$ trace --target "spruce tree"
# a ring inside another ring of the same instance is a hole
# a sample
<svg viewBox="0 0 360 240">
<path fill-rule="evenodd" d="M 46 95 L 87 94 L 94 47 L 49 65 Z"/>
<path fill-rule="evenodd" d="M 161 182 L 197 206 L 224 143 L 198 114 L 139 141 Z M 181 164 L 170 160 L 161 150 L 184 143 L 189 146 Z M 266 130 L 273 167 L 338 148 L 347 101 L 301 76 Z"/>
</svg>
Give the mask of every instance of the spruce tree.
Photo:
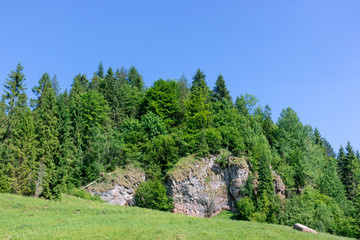
<svg viewBox="0 0 360 240">
<path fill-rule="evenodd" d="M 136 66 L 131 66 L 127 74 L 127 79 L 130 85 L 135 88 L 141 91 L 144 89 L 144 84 L 142 75 L 140 75 L 138 71 L 135 67 Z"/>
<path fill-rule="evenodd" d="M 358 186 L 360 182 L 360 176 L 359 172 L 360 168 L 358 159 L 356 158 L 355 153 L 350 143 L 351 142 L 348 142 L 346 148 L 346 153 L 343 162 L 342 170 L 343 176 L 343 183 L 345 187 L 346 192 L 349 199 L 354 199 L 356 194 L 356 189 Z"/>
<path fill-rule="evenodd" d="M 322 146 L 323 145 L 323 141 L 320 133 L 318 129 L 316 128 L 315 127 L 314 134 L 314 138 L 315 144 Z"/>
<path fill-rule="evenodd" d="M 209 96 L 209 89 L 205 81 L 205 74 L 198 69 L 193 78 L 192 85 L 190 89 L 190 98 L 187 104 L 187 110 L 185 116 L 185 120 L 189 129 L 196 130 L 202 129 L 207 127 L 213 122 L 213 117 L 211 111 L 211 104 Z"/>
<path fill-rule="evenodd" d="M 191 93 L 195 94 L 195 93 L 199 94 L 200 93 L 206 94 L 208 91 L 208 87 L 205 80 L 205 74 L 199 69 L 198 69 L 193 77 L 193 79 L 192 84 L 190 89 Z"/>
<path fill-rule="evenodd" d="M 58 97 L 60 93 L 61 88 L 60 87 L 59 83 L 57 79 L 57 77 L 55 74 L 54 76 L 51 80 L 53 88 L 54 88 L 55 96 Z"/>
<path fill-rule="evenodd" d="M 104 70 L 103 66 L 102 61 L 100 61 L 97 72 L 96 73 L 98 77 L 103 78 L 104 76 Z"/>
<path fill-rule="evenodd" d="M 34 111 L 35 116 L 37 137 L 38 143 L 37 159 L 39 166 L 35 194 L 36 198 L 41 195 L 51 199 L 60 197 L 59 192 L 56 186 L 58 183 L 55 163 L 56 163 L 59 150 L 58 132 L 56 128 L 58 120 L 57 115 L 57 109 L 55 96 L 55 92 L 52 85 L 49 74 L 44 73 L 39 81 L 39 85 L 33 88 L 33 92 L 38 98 L 34 101 L 36 104 Z"/>
<path fill-rule="evenodd" d="M 5 82 L 4 87 L 5 88 L 4 93 L 2 96 L 5 106 L 5 111 L 7 115 L 5 126 L 5 130 L 3 134 L 2 139 L 10 138 L 11 133 L 17 112 L 17 111 L 21 111 L 26 107 L 27 103 L 27 97 L 25 93 L 26 88 L 24 82 L 26 78 L 22 72 L 23 66 L 19 63 L 16 68 L 16 70 L 11 72 Z"/>
<path fill-rule="evenodd" d="M 213 96 L 216 101 L 220 101 L 227 100 L 231 101 L 231 98 L 230 93 L 226 86 L 225 82 L 222 75 L 220 74 L 218 77 L 213 90 Z"/>
<path fill-rule="evenodd" d="M 258 178 L 259 182 L 258 193 L 258 198 L 262 198 L 266 196 L 269 200 L 273 199 L 274 194 L 274 190 L 273 179 L 270 167 L 270 162 L 266 154 L 263 154 L 263 155 L 259 160 Z"/>
<path fill-rule="evenodd" d="M 7 157 L 8 161 L 9 170 L 10 186 L 10 192 L 18 194 L 28 195 L 32 195 L 35 190 L 36 168 L 36 153 L 37 149 L 35 128 L 33 118 L 30 109 L 26 108 L 22 113 L 17 115 L 16 121 L 14 128 L 12 132 L 12 136 L 9 141 L 9 149 Z"/>
<path fill-rule="evenodd" d="M 337 161 L 339 172 L 340 177 L 343 183 L 345 182 L 346 174 L 345 176 L 344 168 L 345 156 L 345 152 L 343 146 L 340 146 L 339 153 L 338 151 L 337 157 Z"/>
<path fill-rule="evenodd" d="M 57 101 L 58 113 L 58 121 L 56 127 L 57 131 L 59 135 L 59 159 L 57 165 L 58 170 L 57 171 L 59 182 L 60 188 L 64 189 L 69 186 L 73 187 L 74 186 L 78 187 L 80 184 L 80 180 L 76 176 L 80 176 L 80 164 L 75 157 L 74 152 L 74 147 L 72 133 L 73 131 L 71 121 L 70 106 L 70 102 L 69 95 L 66 91 L 60 95 Z"/>
</svg>

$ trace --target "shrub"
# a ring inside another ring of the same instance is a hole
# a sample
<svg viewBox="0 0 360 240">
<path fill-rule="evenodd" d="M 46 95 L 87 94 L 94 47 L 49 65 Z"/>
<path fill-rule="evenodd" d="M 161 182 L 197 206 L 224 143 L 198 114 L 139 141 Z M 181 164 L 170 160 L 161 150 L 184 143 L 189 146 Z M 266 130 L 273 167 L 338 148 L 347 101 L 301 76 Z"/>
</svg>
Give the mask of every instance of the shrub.
<svg viewBox="0 0 360 240">
<path fill-rule="evenodd" d="M 94 201 L 103 202 L 103 201 L 100 197 L 96 195 L 92 195 L 84 190 L 83 189 L 73 188 L 69 190 L 68 189 L 67 194 L 68 194 L 72 196 L 88 200 Z"/>
<path fill-rule="evenodd" d="M 255 211 L 255 207 L 253 202 L 251 198 L 247 196 L 237 202 L 237 208 L 239 215 L 240 218 L 244 220 L 250 220 L 250 218 L 254 212 Z"/>
<path fill-rule="evenodd" d="M 250 220 L 252 222 L 254 222 L 265 223 L 267 218 L 266 213 L 262 212 L 255 212 L 251 215 Z"/>
<path fill-rule="evenodd" d="M 135 201 L 137 206 L 145 208 L 155 209 L 164 211 L 168 211 L 172 209 L 173 207 L 171 199 L 169 199 L 166 195 L 166 190 L 164 185 L 158 180 L 148 180 L 146 181 L 141 183 L 136 190 L 135 197 Z"/>
</svg>

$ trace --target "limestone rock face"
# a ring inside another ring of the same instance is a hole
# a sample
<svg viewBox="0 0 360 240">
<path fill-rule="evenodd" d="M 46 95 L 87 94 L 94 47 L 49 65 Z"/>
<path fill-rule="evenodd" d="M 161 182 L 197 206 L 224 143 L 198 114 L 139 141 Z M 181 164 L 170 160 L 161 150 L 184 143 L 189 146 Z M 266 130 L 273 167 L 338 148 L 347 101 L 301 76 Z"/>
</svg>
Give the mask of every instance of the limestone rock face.
<svg viewBox="0 0 360 240">
<path fill-rule="evenodd" d="M 281 196 L 279 197 L 281 198 L 285 198 L 286 190 L 285 185 L 282 180 L 280 176 L 274 171 L 272 171 L 273 179 L 274 191 L 275 195 Z"/>
<path fill-rule="evenodd" d="M 296 230 L 305 232 L 317 234 L 317 231 L 314 230 L 304 225 L 297 223 L 295 223 L 293 227 L 293 229 L 297 229 Z"/>
<path fill-rule="evenodd" d="M 227 166 L 221 166 L 219 159 L 222 157 L 214 155 L 208 158 L 196 159 L 189 160 L 182 164 L 178 165 L 168 174 L 167 187 L 169 195 L 173 199 L 174 207 L 173 212 L 202 217 L 210 217 L 217 214 L 223 210 L 235 210 L 236 202 L 243 197 L 241 189 L 245 184 L 250 172 L 247 164 L 244 159 L 229 157 Z"/>
<path fill-rule="evenodd" d="M 118 170 L 112 173 L 104 175 L 104 177 L 97 182 L 86 189 L 89 192 L 93 195 L 98 195 L 105 201 L 111 204 L 125 206 L 135 206 L 135 201 L 134 196 L 136 187 L 143 181 L 145 181 L 145 174 L 143 170 L 139 168 L 133 167 L 129 167 L 125 170 Z"/>
</svg>

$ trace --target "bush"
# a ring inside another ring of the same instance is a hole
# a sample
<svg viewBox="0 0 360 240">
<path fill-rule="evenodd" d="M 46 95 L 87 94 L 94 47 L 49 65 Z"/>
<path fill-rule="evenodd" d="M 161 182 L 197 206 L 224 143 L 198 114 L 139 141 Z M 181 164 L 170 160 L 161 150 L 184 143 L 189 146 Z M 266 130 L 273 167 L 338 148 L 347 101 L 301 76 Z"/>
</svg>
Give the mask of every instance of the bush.
<svg viewBox="0 0 360 240">
<path fill-rule="evenodd" d="M 262 212 L 255 212 L 251 215 L 250 220 L 252 222 L 254 222 L 265 223 L 267 218 L 266 213 Z"/>
<path fill-rule="evenodd" d="M 68 190 L 67 194 L 71 195 L 72 196 L 88 200 L 94 201 L 103 202 L 103 201 L 100 197 L 96 195 L 92 195 L 84 190 L 82 189 L 75 188 Z"/>
<path fill-rule="evenodd" d="M 137 206 L 145 208 L 155 209 L 164 211 L 168 211 L 172 209 L 173 207 L 171 199 L 169 199 L 166 195 L 166 190 L 164 185 L 158 180 L 148 180 L 146 181 L 141 183 L 136 190 L 135 197 L 135 201 Z"/>
<path fill-rule="evenodd" d="M 213 128 L 209 128 L 205 130 L 205 138 L 209 148 L 211 154 L 212 153 L 218 153 L 222 146 L 222 141 L 223 141 L 222 137 L 220 133 L 217 129 Z"/>
<path fill-rule="evenodd" d="M 250 220 L 250 218 L 254 212 L 255 211 L 255 207 L 251 198 L 247 196 L 237 202 L 237 208 L 239 215 L 239 217 L 243 220 Z"/>
</svg>

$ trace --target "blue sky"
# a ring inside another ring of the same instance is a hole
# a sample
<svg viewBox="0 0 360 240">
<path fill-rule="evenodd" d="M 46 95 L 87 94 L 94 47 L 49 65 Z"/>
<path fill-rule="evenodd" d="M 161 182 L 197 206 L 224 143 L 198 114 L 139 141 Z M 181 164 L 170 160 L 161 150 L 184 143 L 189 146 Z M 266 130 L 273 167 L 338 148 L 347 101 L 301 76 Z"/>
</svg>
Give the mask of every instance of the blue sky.
<svg viewBox="0 0 360 240">
<path fill-rule="evenodd" d="M 62 90 L 69 89 L 74 76 L 79 73 L 84 73 L 91 78 L 101 59 L 106 68 L 110 66 L 114 68 L 136 66 L 144 78 L 146 85 L 150 86 L 157 79 L 178 78 L 184 73 L 190 82 L 194 73 L 199 67 L 206 75 L 208 84 L 212 87 L 219 73 L 223 74 L 233 98 L 242 93 L 249 92 L 259 98 L 262 106 L 269 104 L 273 111 L 273 118 L 276 122 L 282 109 L 291 106 L 298 114 L 302 122 L 318 128 L 336 150 L 349 140 L 356 149 L 360 149 L 360 126 L 359 122 L 360 84 L 360 1 L 308 0 L 296 1 L 132 1 L 2 1 L 0 13 L 0 85 L 4 83 L 7 75 L 21 60 L 27 79 L 28 95 L 32 97 L 30 88 L 34 86 L 44 72 L 57 75 Z"/>
</svg>

